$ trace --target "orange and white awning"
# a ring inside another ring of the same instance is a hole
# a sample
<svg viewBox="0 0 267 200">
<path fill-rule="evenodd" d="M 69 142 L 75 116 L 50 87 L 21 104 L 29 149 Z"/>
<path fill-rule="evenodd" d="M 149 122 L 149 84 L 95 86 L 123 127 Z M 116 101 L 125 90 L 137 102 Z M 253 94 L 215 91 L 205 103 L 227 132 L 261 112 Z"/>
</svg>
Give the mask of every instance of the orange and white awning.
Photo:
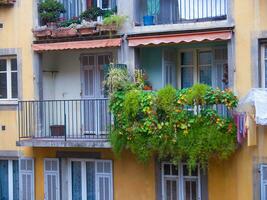
<svg viewBox="0 0 267 200">
<path fill-rule="evenodd" d="M 113 47 L 117 47 L 121 46 L 121 42 L 122 42 L 121 38 L 117 38 L 113 39 L 109 39 L 93 40 L 82 41 L 64 42 L 52 43 L 34 44 L 32 45 L 33 51 L 40 52 L 45 51 L 49 51 L 68 50 L 86 49 L 99 48 L 104 48 L 109 47 L 109 48 Z"/>
<path fill-rule="evenodd" d="M 221 41 L 230 40 L 232 36 L 232 30 L 223 30 L 221 31 L 198 32 L 189 33 L 171 34 L 160 35 L 146 36 L 128 37 L 129 45 L 130 47 L 145 46 L 151 45 L 172 44 L 188 43 L 193 42 L 214 41 Z"/>
</svg>

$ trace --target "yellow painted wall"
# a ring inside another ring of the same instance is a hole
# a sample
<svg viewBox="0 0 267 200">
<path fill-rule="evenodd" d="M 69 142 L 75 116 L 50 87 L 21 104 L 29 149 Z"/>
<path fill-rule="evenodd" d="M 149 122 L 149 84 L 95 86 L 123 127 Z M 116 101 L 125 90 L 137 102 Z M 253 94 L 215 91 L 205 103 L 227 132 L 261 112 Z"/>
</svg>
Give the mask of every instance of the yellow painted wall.
<svg viewBox="0 0 267 200">
<path fill-rule="evenodd" d="M 34 0 L 18 0 L 14 6 L 8 7 L 0 7 L 0 23 L 3 23 L 3 28 L 0 28 L 0 49 L 4 49 L 11 48 L 20 49 L 21 53 L 22 67 L 22 82 L 19 82 L 19 88 L 22 88 L 22 94 L 24 99 L 33 99 L 34 94 L 33 85 L 33 54 L 31 48 L 33 37 L 31 30 L 33 26 L 34 18 Z M 19 150 L 20 148 L 16 147 L 16 141 L 18 140 L 17 125 L 17 113 L 16 111 L 17 107 L 0 106 L 0 124 L 6 126 L 6 131 L 0 131 L 0 150 Z"/>
<path fill-rule="evenodd" d="M 253 158 L 257 158 L 259 164 L 267 155 L 267 140 L 266 131 L 263 130 L 258 133 L 258 146 L 254 147 L 247 147 L 246 143 L 227 161 L 223 161 L 212 160 L 208 169 L 209 185 L 209 200 L 249 200 L 253 199 L 254 188 L 253 187 Z M 267 0 L 232 0 L 234 5 L 235 35 L 235 65 L 236 69 L 235 78 L 235 90 L 240 97 L 244 96 L 252 86 L 252 73 L 254 64 L 252 58 L 251 46 L 256 33 L 267 30 Z M 4 23 L 4 28 L 0 30 L 0 48 L 20 48 L 22 52 L 22 67 L 23 71 L 22 76 L 22 93 L 24 99 L 34 99 L 34 94 L 33 85 L 34 81 L 33 73 L 31 44 L 33 39 L 31 29 L 33 27 L 34 17 L 33 0 L 19 0 L 14 7 L 8 8 L 4 7 L 0 7 L 0 22 Z M 104 159 L 110 159 L 114 161 L 114 192 L 115 200 L 155 200 L 155 171 L 153 161 L 147 167 L 137 163 L 133 155 L 126 153 L 123 154 L 121 159 L 115 159 L 110 150 L 94 150 L 102 152 Z M 17 131 L 17 114 L 15 109 L 3 109 L 1 106 L 0 119 L 0 125 L 6 125 L 6 131 L 0 131 L 0 150 L 14 150 L 18 149 L 23 151 L 25 156 L 33 156 L 35 159 L 36 200 L 44 199 L 43 168 L 43 158 L 54 157 L 58 149 L 54 148 L 35 148 L 33 152 L 30 148 L 20 148 L 16 147 L 15 142 L 18 138 Z M 88 149 L 69 149 L 62 150 L 93 151 Z"/>
<path fill-rule="evenodd" d="M 65 151 L 94 152 L 101 152 L 101 159 L 112 160 L 113 162 L 113 175 L 114 197 L 115 200 L 155 200 L 155 175 L 154 162 L 151 161 L 149 165 L 143 165 L 137 162 L 133 155 L 127 152 L 125 152 L 121 155 L 121 159 L 115 159 L 112 151 L 105 149 L 93 150 L 82 148 L 84 149 L 74 148 L 35 148 L 33 154 L 34 159 L 35 157 L 35 170 L 36 194 L 36 199 L 39 200 L 44 199 L 44 167 L 43 158 L 55 158 L 57 151 Z"/>
</svg>

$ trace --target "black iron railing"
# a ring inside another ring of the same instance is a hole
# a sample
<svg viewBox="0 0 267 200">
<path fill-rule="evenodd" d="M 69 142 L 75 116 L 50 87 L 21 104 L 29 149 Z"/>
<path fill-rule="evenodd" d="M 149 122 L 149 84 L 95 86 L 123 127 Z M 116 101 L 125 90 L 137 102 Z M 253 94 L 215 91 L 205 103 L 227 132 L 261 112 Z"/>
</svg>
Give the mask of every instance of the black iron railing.
<svg viewBox="0 0 267 200">
<path fill-rule="evenodd" d="M 70 100 L 55 100 L 33 101 L 20 101 L 18 106 L 19 136 L 20 139 L 30 139 L 47 138 L 62 139 L 66 140 L 71 139 L 106 139 L 111 127 L 112 118 L 108 108 L 108 99 L 104 98 L 99 99 Z"/>
<path fill-rule="evenodd" d="M 173 24 L 194 22 L 211 21 L 223 20 L 227 19 L 228 9 L 228 0 L 167 0 L 169 1 L 161 0 L 148 0 L 150 1 L 137 0 L 135 7 L 135 20 L 137 25 L 143 25 L 146 23 L 144 17 L 147 16 L 153 16 L 153 24 L 149 25 L 164 24 Z M 152 19 L 150 18 L 150 24 Z"/>
</svg>

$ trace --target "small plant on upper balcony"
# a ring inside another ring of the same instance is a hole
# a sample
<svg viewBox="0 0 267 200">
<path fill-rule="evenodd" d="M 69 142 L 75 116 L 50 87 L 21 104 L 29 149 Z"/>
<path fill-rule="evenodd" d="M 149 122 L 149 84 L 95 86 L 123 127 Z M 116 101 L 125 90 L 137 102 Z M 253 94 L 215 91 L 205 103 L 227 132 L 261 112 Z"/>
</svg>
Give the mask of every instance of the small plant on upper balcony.
<svg viewBox="0 0 267 200">
<path fill-rule="evenodd" d="M 99 31 L 102 32 L 106 32 L 113 33 L 118 31 L 123 25 L 126 21 L 128 17 L 126 16 L 114 14 L 109 16 L 105 18 L 104 17 L 103 24 L 98 27 Z"/>
<path fill-rule="evenodd" d="M 43 0 L 39 5 L 39 12 L 41 20 L 43 25 L 47 25 L 48 27 L 55 28 L 61 14 L 65 12 L 65 9 L 63 4 L 55 0 Z"/>
</svg>

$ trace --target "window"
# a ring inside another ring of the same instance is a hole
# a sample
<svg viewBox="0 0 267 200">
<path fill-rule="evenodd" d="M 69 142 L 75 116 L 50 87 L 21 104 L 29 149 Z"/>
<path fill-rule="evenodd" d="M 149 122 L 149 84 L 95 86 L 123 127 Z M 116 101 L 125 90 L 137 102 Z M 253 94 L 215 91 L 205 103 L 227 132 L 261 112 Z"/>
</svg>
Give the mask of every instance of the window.
<svg viewBox="0 0 267 200">
<path fill-rule="evenodd" d="M 180 51 L 179 56 L 179 72 L 178 76 L 180 81 L 179 80 L 179 84 L 180 88 L 187 88 L 192 86 L 197 83 L 203 83 L 209 85 L 213 87 L 218 87 L 221 89 L 227 88 L 228 81 L 227 48 L 216 48 L 214 49 L 194 49 L 190 50 Z"/>
<path fill-rule="evenodd" d="M 18 97 L 18 78 L 17 63 L 17 59 L 15 58 L 0 58 L 0 99 L 5 100 L 17 99 Z"/>
<path fill-rule="evenodd" d="M 260 180 L 261 178 L 261 200 L 266 200 L 267 198 L 267 165 L 261 165 L 260 168 L 261 176 Z"/>
<path fill-rule="evenodd" d="M 0 160 L 0 199 L 19 200 L 19 169 L 18 160 Z"/>
<path fill-rule="evenodd" d="M 94 160 L 71 160 L 69 165 L 70 171 L 70 176 L 71 182 L 69 186 L 69 191 L 71 192 L 70 196 L 72 200 L 85 200 L 89 199 L 100 200 L 113 200 L 112 165 L 112 161 Z"/>
<path fill-rule="evenodd" d="M 44 167 L 45 185 L 45 200 L 58 200 L 60 199 L 59 194 L 59 160 L 57 159 L 45 159 L 44 162 Z"/>
<path fill-rule="evenodd" d="M 30 158 L 23 158 L 21 159 L 20 160 L 20 192 L 21 200 L 34 200 L 34 160 Z"/>
<path fill-rule="evenodd" d="M 88 8 L 93 7 L 91 6 L 102 8 L 103 10 L 107 10 L 114 9 L 116 6 L 116 0 L 92 0 L 91 3 L 91 5 L 87 4 L 87 3 L 91 1 L 84 0 L 61 0 L 59 1 L 63 4 L 66 11 L 66 12 L 64 15 L 65 18 L 70 19 L 74 17 L 77 17 Z"/>
<path fill-rule="evenodd" d="M 199 200 L 201 199 L 200 184 L 200 171 L 199 167 L 198 167 L 190 172 L 186 164 L 181 164 L 177 166 L 174 165 L 169 163 L 163 163 L 162 166 L 162 182 L 163 200 Z"/>
</svg>

